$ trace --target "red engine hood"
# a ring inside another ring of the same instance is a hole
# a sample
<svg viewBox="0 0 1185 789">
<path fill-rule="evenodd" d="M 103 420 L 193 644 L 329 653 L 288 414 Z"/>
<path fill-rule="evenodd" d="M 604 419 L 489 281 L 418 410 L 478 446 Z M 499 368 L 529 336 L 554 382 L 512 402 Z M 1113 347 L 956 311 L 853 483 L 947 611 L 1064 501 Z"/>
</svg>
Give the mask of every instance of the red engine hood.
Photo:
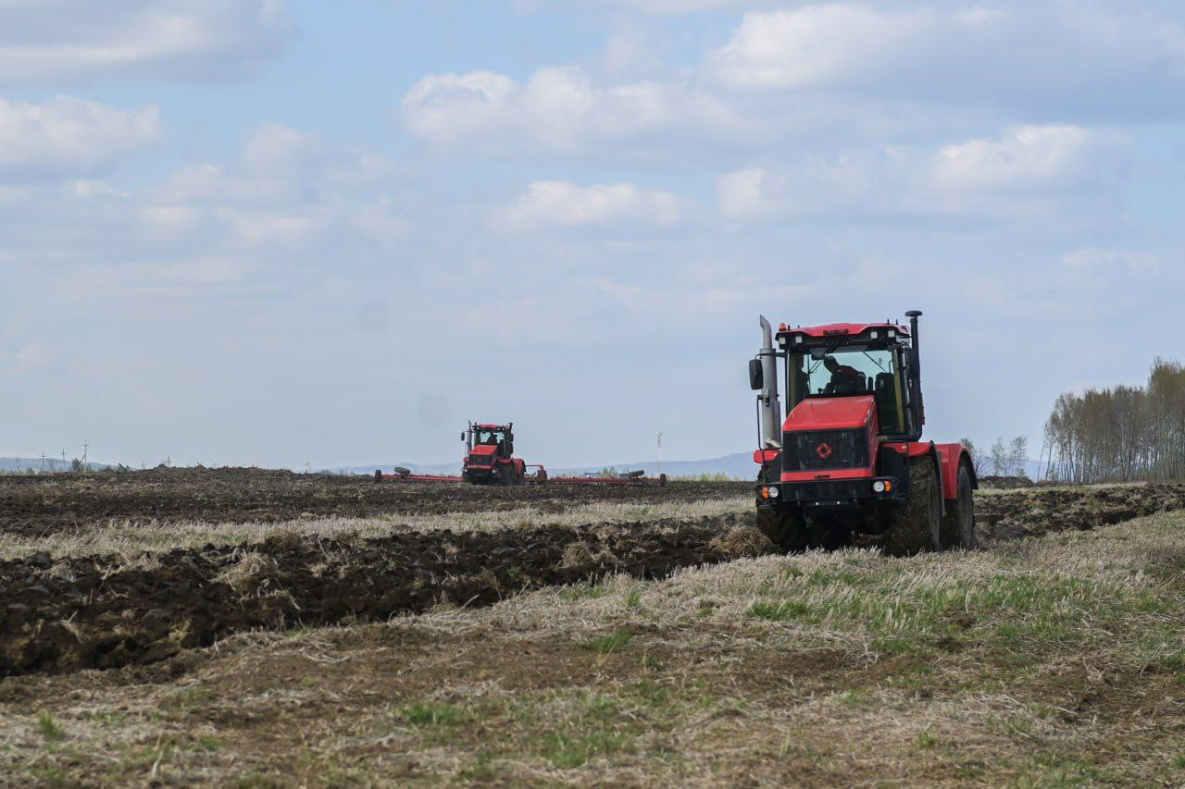
<svg viewBox="0 0 1185 789">
<path fill-rule="evenodd" d="M 794 432 L 859 428 L 871 424 L 875 416 L 875 398 L 871 395 L 848 397 L 808 399 L 798 404 L 790 413 L 783 425 L 783 432 Z"/>
<path fill-rule="evenodd" d="M 497 447 L 493 445 L 485 444 L 474 445 L 471 455 L 486 456 L 495 454 Z"/>
</svg>

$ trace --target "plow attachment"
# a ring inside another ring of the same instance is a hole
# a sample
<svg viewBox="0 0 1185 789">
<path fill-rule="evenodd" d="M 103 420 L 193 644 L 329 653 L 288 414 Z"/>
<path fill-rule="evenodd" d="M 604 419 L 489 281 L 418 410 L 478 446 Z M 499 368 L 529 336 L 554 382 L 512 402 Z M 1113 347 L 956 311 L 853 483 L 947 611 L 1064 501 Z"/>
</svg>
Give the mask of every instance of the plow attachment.
<svg viewBox="0 0 1185 789">
<path fill-rule="evenodd" d="M 665 486 L 668 481 L 666 474 L 648 478 L 643 471 L 628 472 L 615 476 L 576 476 L 550 477 L 543 465 L 529 465 L 525 468 L 535 469 L 534 473 L 524 477 L 521 484 L 530 485 L 608 486 Z M 460 476 L 448 475 L 424 475 L 412 473 L 410 469 L 397 466 L 392 474 L 384 474 L 380 469 L 374 472 L 374 482 L 431 483 L 461 483 L 465 480 Z"/>
<path fill-rule="evenodd" d="M 425 475 L 413 474 L 409 469 L 402 467 L 394 467 L 394 474 L 385 474 L 380 470 L 376 470 L 374 476 L 375 482 L 391 481 L 396 482 L 417 482 L 440 483 L 459 483 L 463 481 L 460 476 L 444 475 Z"/>
</svg>

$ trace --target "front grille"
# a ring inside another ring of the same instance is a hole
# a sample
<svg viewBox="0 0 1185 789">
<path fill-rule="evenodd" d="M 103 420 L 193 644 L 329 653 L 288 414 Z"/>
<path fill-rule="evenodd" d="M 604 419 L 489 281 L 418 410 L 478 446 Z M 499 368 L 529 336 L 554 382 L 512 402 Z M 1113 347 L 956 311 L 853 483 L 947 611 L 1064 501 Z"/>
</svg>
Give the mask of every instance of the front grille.
<svg viewBox="0 0 1185 789">
<path fill-rule="evenodd" d="M 488 467 L 492 466 L 494 460 L 493 456 L 485 456 L 471 455 L 469 459 L 469 465 L 476 466 Z"/>
<path fill-rule="evenodd" d="M 797 472 L 851 469 L 868 467 L 868 444 L 864 430 L 831 430 L 793 433 L 784 434 L 782 461 L 784 472 Z"/>
</svg>

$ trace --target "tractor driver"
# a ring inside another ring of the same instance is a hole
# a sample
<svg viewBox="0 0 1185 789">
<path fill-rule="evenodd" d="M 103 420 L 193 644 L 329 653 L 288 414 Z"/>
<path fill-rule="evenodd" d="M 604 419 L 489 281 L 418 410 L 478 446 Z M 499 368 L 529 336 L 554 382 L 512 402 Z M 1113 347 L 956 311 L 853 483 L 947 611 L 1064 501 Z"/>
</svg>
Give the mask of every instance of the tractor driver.
<svg viewBox="0 0 1185 789">
<path fill-rule="evenodd" d="M 843 365 L 833 356 L 829 355 L 824 358 L 824 366 L 831 375 L 831 380 L 826 389 L 827 394 L 849 394 L 863 390 L 864 377 L 858 370 L 850 366 Z"/>
</svg>

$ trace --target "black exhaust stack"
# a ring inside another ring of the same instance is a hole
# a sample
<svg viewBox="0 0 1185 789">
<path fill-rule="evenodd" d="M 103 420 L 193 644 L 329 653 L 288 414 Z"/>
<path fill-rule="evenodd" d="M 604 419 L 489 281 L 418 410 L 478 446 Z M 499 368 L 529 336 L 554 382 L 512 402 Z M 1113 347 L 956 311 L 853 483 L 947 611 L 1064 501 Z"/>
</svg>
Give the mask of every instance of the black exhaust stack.
<svg viewBox="0 0 1185 789">
<path fill-rule="evenodd" d="M 921 382 L 919 319 L 924 314 L 920 311 L 915 310 L 905 313 L 910 318 L 911 340 L 911 360 L 909 376 L 911 403 L 914 410 L 914 432 L 918 435 L 913 440 L 920 438 L 925 421 L 925 413 Z"/>
</svg>

